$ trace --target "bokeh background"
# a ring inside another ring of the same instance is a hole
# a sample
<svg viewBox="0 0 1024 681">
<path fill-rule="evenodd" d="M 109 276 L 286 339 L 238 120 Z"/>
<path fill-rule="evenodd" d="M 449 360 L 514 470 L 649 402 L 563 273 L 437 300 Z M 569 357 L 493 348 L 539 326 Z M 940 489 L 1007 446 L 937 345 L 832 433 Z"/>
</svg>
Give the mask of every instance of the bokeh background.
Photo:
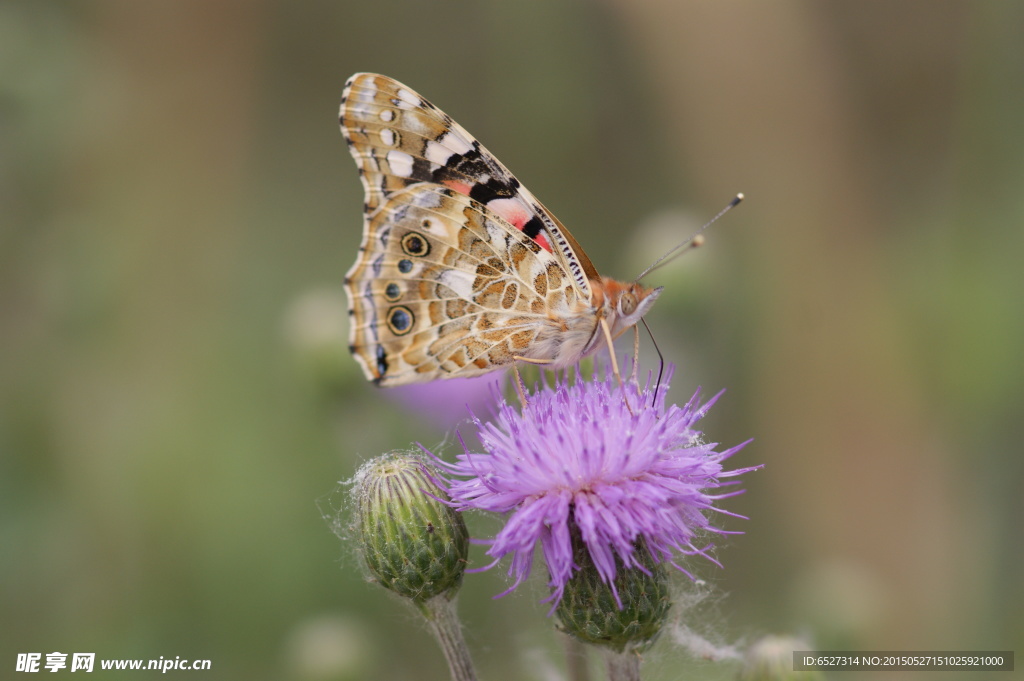
<svg viewBox="0 0 1024 681">
<path fill-rule="evenodd" d="M 768 633 L 804 634 L 822 648 L 1024 651 L 1024 418 L 1024 255 L 1024 5 L 1013 2 L 560 0 L 426 2 L 100 1 L 1 3 L 0 10 L 0 669 L 9 677 L 18 652 L 96 652 L 99 658 L 211 658 L 210 679 L 444 679 L 445 666 L 423 626 L 399 603 L 363 580 L 357 560 L 323 519 L 361 461 L 417 441 L 450 453 L 461 410 L 428 410 L 417 396 L 373 389 L 346 353 L 342 280 L 361 239 L 361 189 L 335 120 L 342 85 L 353 71 L 385 72 L 419 90 L 478 137 L 570 227 L 603 273 L 629 279 L 742 190 L 748 200 L 708 233 L 708 245 L 650 276 L 668 289 L 648 319 L 665 354 L 679 366 L 671 396 L 682 402 L 697 385 L 729 391 L 703 425 L 712 438 L 729 445 L 754 436 L 735 464 L 767 464 L 727 506 L 750 517 L 717 552 L 726 569 L 695 565 L 711 593 L 680 615 L 687 625 L 717 645 L 742 645 Z M 460 602 L 483 679 L 539 679 L 562 664 L 537 583 L 518 596 L 490 600 L 505 584 L 500 570 L 468 578 Z M 648 656 L 648 678 L 731 678 L 736 666 L 693 661 L 668 634 Z"/>
</svg>

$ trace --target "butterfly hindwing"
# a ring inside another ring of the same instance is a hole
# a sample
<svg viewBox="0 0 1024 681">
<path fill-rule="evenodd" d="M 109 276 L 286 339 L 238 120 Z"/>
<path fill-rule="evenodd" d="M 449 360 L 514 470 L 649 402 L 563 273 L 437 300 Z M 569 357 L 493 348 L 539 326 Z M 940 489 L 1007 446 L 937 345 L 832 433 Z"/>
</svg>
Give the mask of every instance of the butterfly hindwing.
<svg viewBox="0 0 1024 681">
<path fill-rule="evenodd" d="M 386 76 L 364 73 L 353 76 L 346 85 L 340 112 L 341 127 L 360 172 L 366 195 L 365 209 L 368 219 L 393 194 L 419 182 L 443 186 L 477 200 L 553 255 L 567 273 L 580 295 L 588 299 L 592 291 L 590 281 L 600 277 L 587 256 L 565 228 L 492 154 L 451 118 L 411 89 Z"/>
<path fill-rule="evenodd" d="M 351 349 L 369 378 L 381 385 L 397 385 L 452 376 L 474 376 L 512 362 L 514 356 L 529 356 L 541 338 L 559 334 L 559 319 L 570 315 L 580 302 L 579 295 L 555 257 L 482 203 L 445 186 L 416 184 L 389 193 L 367 222 L 359 258 L 347 276 L 346 285 L 351 307 Z"/>
</svg>

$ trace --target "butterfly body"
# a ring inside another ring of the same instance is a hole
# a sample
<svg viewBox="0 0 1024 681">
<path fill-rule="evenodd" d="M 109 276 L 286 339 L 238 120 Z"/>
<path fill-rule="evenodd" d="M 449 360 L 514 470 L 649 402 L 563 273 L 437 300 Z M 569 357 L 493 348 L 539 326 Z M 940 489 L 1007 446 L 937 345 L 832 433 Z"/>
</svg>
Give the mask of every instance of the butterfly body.
<svg viewBox="0 0 1024 681">
<path fill-rule="evenodd" d="M 364 233 L 359 255 L 345 280 L 350 306 L 350 348 L 370 380 L 386 386 L 482 374 L 524 360 L 554 368 L 571 366 L 606 342 L 602 321 L 614 338 L 636 324 L 662 291 L 601 276 L 571 235 L 487 150 L 453 120 L 407 87 L 385 76 L 358 73 L 347 83 L 340 113 L 342 130 L 358 166 L 365 191 Z"/>
</svg>

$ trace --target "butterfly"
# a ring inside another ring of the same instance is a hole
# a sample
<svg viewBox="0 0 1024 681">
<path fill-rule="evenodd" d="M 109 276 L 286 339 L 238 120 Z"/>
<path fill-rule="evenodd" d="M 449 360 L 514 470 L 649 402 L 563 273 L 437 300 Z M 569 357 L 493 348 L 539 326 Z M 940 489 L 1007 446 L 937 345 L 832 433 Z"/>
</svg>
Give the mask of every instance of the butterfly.
<svg viewBox="0 0 1024 681">
<path fill-rule="evenodd" d="M 340 127 L 354 159 L 365 191 L 363 238 L 356 261 L 345 277 L 350 319 L 350 349 L 369 380 L 384 387 L 446 378 L 475 376 L 522 362 L 558 369 L 570 367 L 637 324 L 663 290 L 601 276 L 571 233 L 489 152 L 457 122 L 407 86 L 380 74 L 358 73 L 345 86 L 340 109 Z"/>
</svg>

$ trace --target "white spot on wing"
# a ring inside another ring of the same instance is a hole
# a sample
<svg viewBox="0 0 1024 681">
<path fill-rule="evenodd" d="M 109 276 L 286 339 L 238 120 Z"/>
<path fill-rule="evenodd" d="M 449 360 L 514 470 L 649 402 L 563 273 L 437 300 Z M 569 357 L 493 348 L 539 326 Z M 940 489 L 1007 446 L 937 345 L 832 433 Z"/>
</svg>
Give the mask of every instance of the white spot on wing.
<svg viewBox="0 0 1024 681">
<path fill-rule="evenodd" d="M 386 109 L 382 109 L 379 115 L 380 119 L 385 122 L 390 122 L 395 119 L 395 114 L 394 110 L 385 108 Z"/>
<path fill-rule="evenodd" d="M 399 88 L 397 93 L 400 103 L 398 104 L 399 108 L 409 110 L 421 107 L 421 104 L 419 97 L 404 88 Z"/>
<path fill-rule="evenodd" d="M 372 103 L 377 92 L 378 91 L 376 87 L 372 85 L 367 85 L 369 86 L 355 87 L 351 90 L 350 99 L 354 94 L 354 98 L 358 101 L 366 103 Z"/>
<path fill-rule="evenodd" d="M 421 115 L 416 112 L 408 113 L 402 115 L 401 126 L 412 132 L 414 132 L 423 136 L 428 136 L 430 129 L 428 124 Z"/>
<path fill-rule="evenodd" d="M 377 91 L 376 87 L 357 87 L 354 85 L 349 91 L 346 101 L 346 107 L 343 107 L 348 109 L 348 116 L 355 119 L 371 117 L 374 104 L 374 98 Z"/>
<path fill-rule="evenodd" d="M 393 130 L 389 128 L 382 128 L 379 133 L 380 138 L 383 143 L 387 146 L 392 146 L 395 144 L 396 138 L 395 134 Z"/>
<path fill-rule="evenodd" d="M 472 274 L 454 269 L 450 269 L 442 272 L 438 279 L 443 284 L 452 290 L 462 298 L 472 299 L 473 289 L 473 284 L 476 277 Z"/>
<path fill-rule="evenodd" d="M 352 119 L 369 119 L 372 115 L 372 109 L 371 105 L 360 101 L 358 101 L 351 104 L 349 108 L 349 113 Z"/>
<path fill-rule="evenodd" d="M 390 150 L 387 154 L 387 160 L 393 174 L 402 177 L 411 177 L 413 166 L 413 157 L 406 153 L 396 150 Z"/>
<path fill-rule="evenodd" d="M 437 142 L 431 141 L 426 144 L 425 156 L 428 160 L 440 166 L 445 165 L 447 160 L 451 154 L 450 150 Z"/>
<path fill-rule="evenodd" d="M 448 130 L 440 140 L 447 148 L 456 153 L 464 155 L 473 149 L 471 142 L 454 130 Z"/>
<path fill-rule="evenodd" d="M 418 191 L 410 196 L 410 202 L 417 207 L 426 208 L 438 208 L 441 204 L 441 196 L 437 193 L 433 191 Z"/>
<path fill-rule="evenodd" d="M 503 244 L 508 230 L 492 220 L 489 219 L 485 221 L 485 228 L 492 242 L 500 244 Z"/>
<path fill-rule="evenodd" d="M 424 218 L 421 223 L 422 230 L 428 233 L 437 234 L 443 236 L 447 236 L 447 232 L 439 222 L 431 218 Z"/>
</svg>

